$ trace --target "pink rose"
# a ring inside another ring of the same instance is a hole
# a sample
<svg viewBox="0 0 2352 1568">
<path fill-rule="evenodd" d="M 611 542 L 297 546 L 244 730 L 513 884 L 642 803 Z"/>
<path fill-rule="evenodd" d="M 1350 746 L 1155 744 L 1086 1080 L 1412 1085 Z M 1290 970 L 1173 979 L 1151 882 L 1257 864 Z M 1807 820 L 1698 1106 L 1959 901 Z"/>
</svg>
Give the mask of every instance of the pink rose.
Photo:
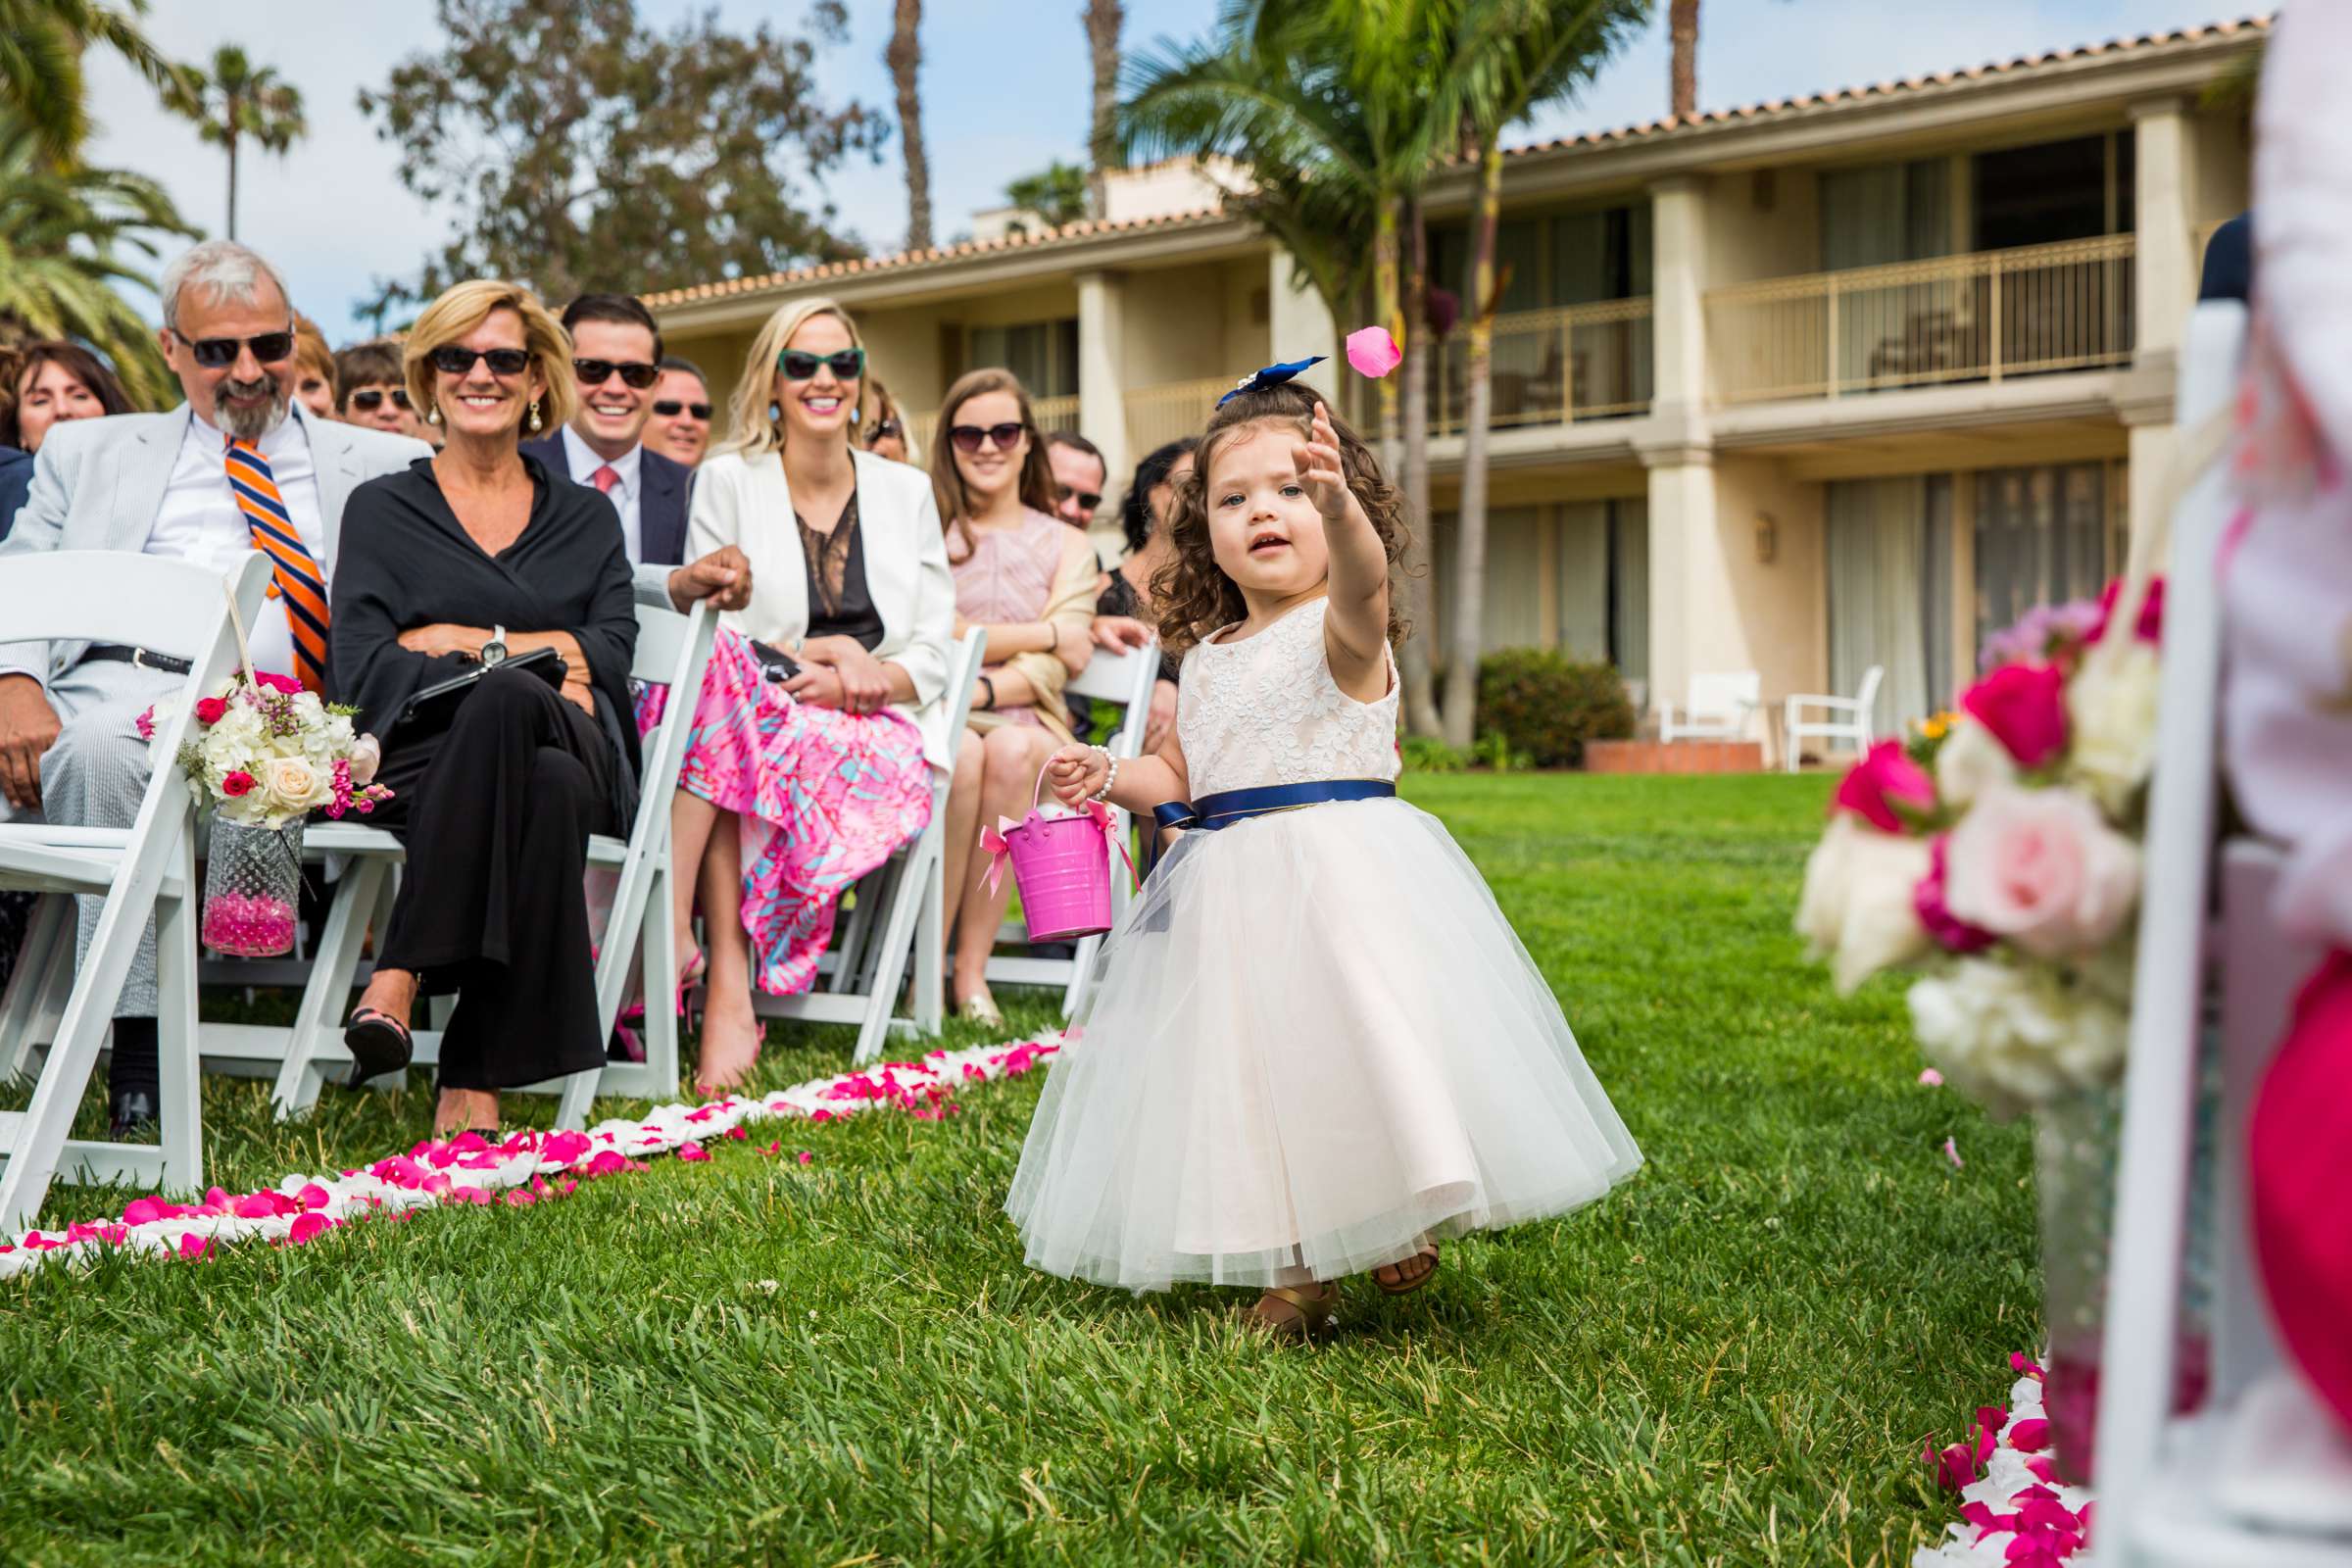
<svg viewBox="0 0 2352 1568">
<path fill-rule="evenodd" d="M 2054 759 L 2067 743 L 2068 732 L 2063 671 L 2053 664 L 2032 662 L 2007 665 L 1995 670 L 1961 696 L 1961 708 L 1983 724 L 2024 768 L 2038 767 Z"/>
<path fill-rule="evenodd" d="M 222 779 L 221 788 L 223 794 L 232 797 L 241 797 L 251 792 L 256 786 L 257 781 L 252 774 L 242 770 L 228 772 Z"/>
<path fill-rule="evenodd" d="M 1938 835 L 1932 840 L 1930 872 L 1914 886 L 1914 908 L 1924 928 L 1938 947 L 1956 954 L 1970 954 L 1985 950 L 1998 939 L 1991 933 L 1965 923 L 1950 912 L 1947 896 L 1947 863 L 1949 835 Z"/>
<path fill-rule="evenodd" d="M 142 740 L 152 741 L 156 731 L 155 709 L 152 705 L 133 720 L 136 732 Z"/>
<path fill-rule="evenodd" d="M 2093 952 L 2114 936 L 2133 909 L 2138 890 L 2138 849 L 2109 828 L 2090 799 L 2068 789 L 2025 790 L 2004 786 L 1988 792 L 1948 836 L 1944 893 L 1946 912 L 1957 921 L 2013 941 L 2030 953 L 2049 958 Z"/>
<path fill-rule="evenodd" d="M 1352 368 L 1366 377 L 1384 378 L 1401 363 L 1401 351 L 1387 327 L 1375 325 L 1362 328 L 1348 334 L 1345 343 L 1346 356 Z"/>
<path fill-rule="evenodd" d="M 224 699 L 214 697 L 198 700 L 194 711 L 198 720 L 207 725 L 218 723 L 226 713 L 228 705 Z"/>
<path fill-rule="evenodd" d="M 304 690 L 299 680 L 293 677 L 267 671 L 256 671 L 255 681 L 263 687 L 289 695 L 298 695 Z"/>
<path fill-rule="evenodd" d="M 1936 801 L 1935 784 L 1926 771 L 1908 758 L 1898 741 L 1883 741 L 1872 747 L 1841 780 L 1834 797 L 1834 806 L 1859 815 L 1885 833 L 1902 833 L 1905 825 L 1893 808 L 1899 803 L 1923 811 L 1933 808 Z"/>
<path fill-rule="evenodd" d="M 2135 623 L 2135 634 L 2139 641 L 2160 643 L 2165 581 L 2160 575 L 2150 581 Z M 2123 590 L 2123 579 L 2117 578 L 2109 583 L 2099 600 L 2097 618 L 2087 632 L 2087 641 L 2096 642 L 2103 638 Z"/>
</svg>

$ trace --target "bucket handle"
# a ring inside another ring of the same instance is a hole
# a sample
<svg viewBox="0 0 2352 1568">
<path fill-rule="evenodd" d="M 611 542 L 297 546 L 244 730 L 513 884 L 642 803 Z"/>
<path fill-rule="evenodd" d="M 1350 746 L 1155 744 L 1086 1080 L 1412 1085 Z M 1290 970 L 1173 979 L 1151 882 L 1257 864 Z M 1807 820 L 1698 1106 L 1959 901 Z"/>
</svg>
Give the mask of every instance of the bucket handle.
<svg viewBox="0 0 2352 1568">
<path fill-rule="evenodd" d="M 979 847 L 989 858 L 989 863 L 983 868 L 982 877 L 993 895 L 1000 882 L 1010 851 L 1004 835 L 1019 825 L 1002 817 L 996 827 L 982 827 Z M 1140 892 L 1141 878 L 1128 846 L 1113 830 L 1110 810 L 1102 801 L 1089 801 L 1079 814 L 1095 821 L 1107 842 L 1115 845 L 1130 873 L 1131 885 Z M 1031 815 L 1036 815 L 1041 808 L 1043 785 L 1052 760 L 1050 757 L 1040 770 L 1033 788 Z"/>
</svg>

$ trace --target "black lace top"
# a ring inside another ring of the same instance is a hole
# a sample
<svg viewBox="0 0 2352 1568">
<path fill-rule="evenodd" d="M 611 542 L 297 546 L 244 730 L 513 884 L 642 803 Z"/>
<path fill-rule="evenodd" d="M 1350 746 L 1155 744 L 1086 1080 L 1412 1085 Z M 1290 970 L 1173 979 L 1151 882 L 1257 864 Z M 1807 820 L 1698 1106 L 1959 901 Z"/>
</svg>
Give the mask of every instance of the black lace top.
<svg viewBox="0 0 2352 1568">
<path fill-rule="evenodd" d="M 807 565 L 809 612 L 806 635 L 810 637 L 839 635 L 852 637 L 870 653 L 884 637 L 884 624 L 868 591 L 857 496 L 854 490 L 832 530 L 821 533 L 811 528 L 796 510 L 795 517 Z"/>
</svg>

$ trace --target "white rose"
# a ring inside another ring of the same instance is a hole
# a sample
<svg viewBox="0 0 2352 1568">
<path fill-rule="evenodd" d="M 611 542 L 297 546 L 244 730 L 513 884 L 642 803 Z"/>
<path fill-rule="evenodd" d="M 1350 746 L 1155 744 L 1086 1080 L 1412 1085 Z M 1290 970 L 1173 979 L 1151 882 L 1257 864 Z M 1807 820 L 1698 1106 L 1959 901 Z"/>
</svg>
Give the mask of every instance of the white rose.
<svg viewBox="0 0 2352 1568">
<path fill-rule="evenodd" d="M 2006 1117 L 2071 1092 L 2112 1084 L 2120 1075 L 2128 1045 L 2128 1015 L 2110 1002 L 2069 983 L 2061 969 L 2043 964 L 2017 965 L 1984 958 L 1963 958 L 1946 974 L 1919 979 L 1906 996 L 1922 1054 L 1943 1073 L 1949 1085 L 1985 1105 L 1995 1116 Z"/>
<path fill-rule="evenodd" d="M 320 799 L 321 775 L 307 759 L 299 757 L 283 757 L 270 760 L 261 775 L 262 787 L 270 797 L 273 808 L 291 811 L 302 811 L 323 803 Z"/>
<path fill-rule="evenodd" d="M 2156 647 L 2136 640 L 2114 663 L 2094 659 L 2077 676 L 2066 693 L 2073 739 L 2066 768 L 2070 777 L 2089 790 L 2111 816 L 2122 817 L 2154 766 L 2162 664 Z"/>
<path fill-rule="evenodd" d="M 1813 958 L 1832 956 L 1835 981 L 1840 994 L 1849 994 L 1880 969 L 1914 960 L 1930 952 L 1931 940 L 1916 912 L 1913 890 L 1930 871 L 1931 852 L 1928 842 L 1872 831 L 1848 813 L 1838 814 L 1809 858 L 1795 925 Z"/>
<path fill-rule="evenodd" d="M 2108 827 L 2095 805 L 2080 792 L 2062 788 L 2028 790 L 2005 785 L 1987 792 L 1949 834 L 1945 865 L 1945 903 L 1953 916 L 2048 958 L 2093 953 L 2115 936 L 2135 906 L 2139 885 L 2139 848 Z"/>
<path fill-rule="evenodd" d="M 1957 719 L 1936 754 L 1935 770 L 1938 792 L 1946 805 L 1965 808 L 1988 788 L 2013 782 L 2018 770 L 2006 747 L 1977 720 L 1966 717 Z"/>
</svg>

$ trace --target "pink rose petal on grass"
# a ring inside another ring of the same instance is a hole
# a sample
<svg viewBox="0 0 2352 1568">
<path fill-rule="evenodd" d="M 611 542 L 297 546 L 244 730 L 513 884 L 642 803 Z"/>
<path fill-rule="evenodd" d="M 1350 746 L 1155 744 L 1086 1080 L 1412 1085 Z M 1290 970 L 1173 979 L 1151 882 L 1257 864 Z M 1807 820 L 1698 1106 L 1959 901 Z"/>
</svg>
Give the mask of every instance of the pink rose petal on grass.
<svg viewBox="0 0 2352 1568">
<path fill-rule="evenodd" d="M 1923 1086 L 1932 1087 L 1941 1087 L 1945 1080 L 1938 1070 L 1933 1067 L 1922 1069 L 1917 1081 Z"/>
<path fill-rule="evenodd" d="M 1396 368 L 1401 362 L 1401 351 L 1392 333 L 1385 326 L 1371 325 L 1349 333 L 1345 342 L 1346 357 L 1352 368 L 1360 374 L 1373 378 L 1383 378 Z"/>
<path fill-rule="evenodd" d="M 1923 1449 L 1923 1460 L 1936 1472 L 1938 1483 L 1947 1490 L 1958 1492 L 1975 1481 L 1976 1475 L 1975 1457 L 1967 1445 L 1954 1444 L 1937 1450 L 1932 1445 Z"/>
<path fill-rule="evenodd" d="M 324 1208 L 331 1200 L 330 1196 L 324 1188 L 315 1183 L 304 1185 L 295 1196 L 305 1210 L 317 1210 Z"/>
<path fill-rule="evenodd" d="M 748 1140 L 749 1135 L 746 1129 L 739 1125 L 728 1130 L 724 1136 L 732 1140 L 741 1141 Z"/>
<path fill-rule="evenodd" d="M 208 1238 L 191 1233 L 182 1235 L 179 1240 L 178 1255 L 182 1258 L 192 1260 L 205 1256 L 210 1245 Z"/>
<path fill-rule="evenodd" d="M 294 1220 L 287 1238 L 291 1244 L 299 1245 L 308 1243 L 332 1228 L 333 1222 L 324 1215 L 314 1211 L 303 1213 Z"/>
<path fill-rule="evenodd" d="M 256 1193 L 237 1198 L 230 1205 L 230 1210 L 237 1218 L 260 1219 L 273 1217 L 277 1212 L 269 1196 Z"/>
<path fill-rule="evenodd" d="M 687 1142 L 677 1150 L 677 1157 L 683 1161 L 707 1161 L 712 1156 L 697 1142 Z"/>
<path fill-rule="evenodd" d="M 1964 1168 L 1964 1163 L 1957 1150 L 1955 1138 L 1947 1137 L 1942 1146 L 1942 1152 L 1951 1164 L 1956 1169 Z"/>
<path fill-rule="evenodd" d="M 2045 1418 L 2033 1418 L 2015 1422 L 2008 1429 L 2007 1436 L 2010 1446 L 2024 1452 L 2037 1452 L 2048 1446 L 2049 1424 Z"/>
<path fill-rule="evenodd" d="M 802 1151 L 797 1154 L 798 1162 L 805 1166 L 813 1163 L 814 1156 L 811 1152 Z"/>
<path fill-rule="evenodd" d="M 2044 1369 L 2037 1363 L 2022 1352 L 2012 1352 L 2010 1359 L 2012 1370 L 2022 1376 L 2028 1376 L 2037 1379 L 2042 1378 Z"/>
<path fill-rule="evenodd" d="M 587 1153 L 591 1146 L 586 1134 L 572 1130 L 564 1130 L 549 1135 L 539 1150 L 543 1157 L 563 1163 L 571 1163 Z"/>
<path fill-rule="evenodd" d="M 470 1186 L 453 1186 L 447 1194 L 446 1201 L 482 1205 L 490 1204 L 493 1200 L 492 1195 L 482 1188 Z"/>
<path fill-rule="evenodd" d="M 586 1168 L 588 1175 L 601 1176 L 618 1172 L 625 1168 L 628 1162 L 618 1152 L 609 1149 L 598 1152 L 588 1162 Z"/>
</svg>

